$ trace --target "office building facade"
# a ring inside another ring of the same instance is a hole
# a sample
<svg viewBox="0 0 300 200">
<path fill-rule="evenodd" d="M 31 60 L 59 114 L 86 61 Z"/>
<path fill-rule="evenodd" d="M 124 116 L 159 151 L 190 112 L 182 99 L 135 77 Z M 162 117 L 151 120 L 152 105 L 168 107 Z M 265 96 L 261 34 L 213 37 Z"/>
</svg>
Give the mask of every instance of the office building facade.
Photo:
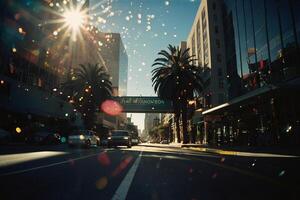
<svg viewBox="0 0 300 200">
<path fill-rule="evenodd" d="M 228 98 L 227 89 L 226 73 L 227 75 L 225 60 L 225 50 L 222 17 L 222 12 L 221 1 L 202 0 L 193 23 L 191 30 L 187 39 L 187 46 L 190 50 L 190 55 L 194 55 L 197 60 L 193 64 L 197 65 L 205 71 L 206 75 L 205 79 L 209 79 L 210 82 L 203 95 L 204 99 L 204 106 L 208 108 L 218 105 L 225 102 Z"/>
<path fill-rule="evenodd" d="M 45 8 L 50 6 L 46 1 L 31 0 L 33 1 L 7 1 L 5 0 L 0 2 L 0 77 L 1 81 L 0 88 L 0 99 L 1 121 L 0 126 L 6 129 L 10 129 L 17 124 L 23 128 L 31 124 L 42 124 L 52 126 L 67 124 L 68 121 L 72 123 L 79 120 L 81 114 L 74 112 L 73 106 L 59 98 L 60 93 L 58 90 L 59 81 L 63 74 L 60 66 L 54 62 L 54 58 L 51 54 L 50 50 L 55 42 L 54 25 L 45 26 L 48 21 L 52 20 L 53 14 L 50 12 L 45 12 Z"/>
<path fill-rule="evenodd" d="M 204 111 L 206 125 L 210 131 L 207 135 L 208 142 L 213 144 L 264 145 L 300 145 L 300 120 L 299 116 L 300 110 L 298 103 L 300 99 L 299 93 L 300 83 L 300 61 L 299 57 L 300 53 L 299 49 L 300 23 L 300 2 L 295 0 L 243 0 L 239 1 L 233 0 L 224 0 L 222 6 L 223 13 L 224 33 L 226 49 L 226 64 L 227 72 L 237 73 L 239 81 L 235 81 L 236 92 L 233 96 L 230 101 L 217 107 Z"/>
</svg>

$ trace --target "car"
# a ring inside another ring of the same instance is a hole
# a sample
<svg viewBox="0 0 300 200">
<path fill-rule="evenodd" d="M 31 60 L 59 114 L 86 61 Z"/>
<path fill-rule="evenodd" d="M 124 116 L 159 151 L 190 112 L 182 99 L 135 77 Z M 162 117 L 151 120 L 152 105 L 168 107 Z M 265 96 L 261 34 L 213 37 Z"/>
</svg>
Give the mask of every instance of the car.
<svg viewBox="0 0 300 200">
<path fill-rule="evenodd" d="M 138 145 L 139 141 L 138 138 L 132 138 L 132 145 Z"/>
<path fill-rule="evenodd" d="M 159 143 L 162 144 L 169 144 L 168 140 L 163 140 Z"/>
<path fill-rule="evenodd" d="M 103 146 L 107 146 L 108 144 L 108 139 L 106 138 L 104 138 L 102 139 L 100 144 Z"/>
<path fill-rule="evenodd" d="M 94 131 L 88 130 L 77 130 L 79 131 L 74 131 L 68 138 L 68 145 L 71 147 L 77 146 L 89 148 L 92 146 L 100 146 L 100 139 L 96 134 Z"/>
<path fill-rule="evenodd" d="M 11 133 L 3 129 L 0 129 L 0 144 L 6 144 L 10 142 L 12 138 L 12 137 Z"/>
<path fill-rule="evenodd" d="M 54 131 L 39 131 L 37 132 L 36 132 L 32 135 L 26 138 L 26 140 L 28 143 L 39 144 L 60 144 L 61 142 L 61 138 L 60 134 L 59 134 Z"/>
<path fill-rule="evenodd" d="M 110 135 L 107 139 L 108 139 L 108 147 L 117 146 L 126 146 L 131 149 L 132 143 L 131 137 L 128 131 L 124 130 L 113 130 Z"/>
</svg>

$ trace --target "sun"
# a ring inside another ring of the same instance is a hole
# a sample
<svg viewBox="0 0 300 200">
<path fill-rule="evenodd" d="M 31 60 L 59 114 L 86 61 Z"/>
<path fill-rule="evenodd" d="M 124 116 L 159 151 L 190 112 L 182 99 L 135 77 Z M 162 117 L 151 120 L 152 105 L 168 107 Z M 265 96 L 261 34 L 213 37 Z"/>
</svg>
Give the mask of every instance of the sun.
<svg viewBox="0 0 300 200">
<path fill-rule="evenodd" d="M 60 25 L 53 33 L 53 35 L 60 38 L 63 32 L 61 31 L 65 30 L 65 34 L 63 34 L 63 37 L 66 37 L 71 36 L 72 41 L 77 41 L 77 37 L 80 37 L 82 33 L 80 32 L 85 31 L 85 30 L 88 25 L 89 14 L 89 8 L 85 6 L 85 0 L 83 3 L 79 3 L 73 4 L 73 1 L 67 1 L 70 2 L 63 5 L 62 5 L 58 8 L 51 7 L 51 9 L 46 9 L 55 16 L 55 19 L 49 20 L 48 19 L 47 24 L 60 24 Z"/>
<path fill-rule="evenodd" d="M 72 65 L 73 60 L 77 60 L 76 53 L 78 50 L 85 51 L 84 47 L 87 40 L 94 40 L 95 28 L 97 25 L 95 21 L 93 21 L 95 16 L 97 19 L 101 16 L 107 14 L 102 11 L 107 9 L 105 3 L 109 0 L 102 0 L 96 4 L 91 7 L 87 2 L 87 0 L 66 0 L 61 4 L 55 4 L 50 1 L 49 6 L 42 7 L 49 15 L 46 21 L 38 25 L 41 26 L 48 26 L 50 35 L 45 40 L 49 38 L 54 41 L 56 41 L 51 44 L 51 48 L 58 50 L 65 50 L 69 52 L 61 55 L 60 56 L 58 52 L 54 52 L 57 57 L 62 57 L 61 62 L 64 62 L 64 60 L 70 60 L 70 65 Z"/>
<path fill-rule="evenodd" d="M 70 9 L 66 9 L 62 16 L 63 18 L 64 26 L 65 26 L 70 30 L 72 37 L 73 40 L 76 40 L 77 35 L 80 34 L 81 30 L 82 29 L 83 29 L 86 23 L 87 17 L 86 11 L 83 10 L 83 11 L 78 7 L 75 8 L 71 7 Z"/>
<path fill-rule="evenodd" d="M 71 9 L 69 10 L 68 10 L 63 14 L 64 20 L 67 26 L 68 26 L 74 31 L 78 31 L 84 24 L 85 18 L 85 14 L 79 10 L 77 9 Z"/>
</svg>

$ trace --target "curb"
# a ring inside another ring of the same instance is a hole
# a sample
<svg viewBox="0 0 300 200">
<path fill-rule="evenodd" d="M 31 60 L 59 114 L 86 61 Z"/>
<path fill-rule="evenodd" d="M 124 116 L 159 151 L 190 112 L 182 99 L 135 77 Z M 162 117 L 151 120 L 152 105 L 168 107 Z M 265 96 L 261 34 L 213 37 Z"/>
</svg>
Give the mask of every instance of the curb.
<svg viewBox="0 0 300 200">
<path fill-rule="evenodd" d="M 300 156 L 298 155 L 282 154 L 272 153 L 254 152 L 253 152 L 233 151 L 217 149 L 200 147 L 191 147 L 186 146 L 181 148 L 188 149 L 189 149 L 202 152 L 213 153 L 221 155 L 234 156 L 254 157 L 270 157 L 287 158 L 299 158 Z"/>
</svg>

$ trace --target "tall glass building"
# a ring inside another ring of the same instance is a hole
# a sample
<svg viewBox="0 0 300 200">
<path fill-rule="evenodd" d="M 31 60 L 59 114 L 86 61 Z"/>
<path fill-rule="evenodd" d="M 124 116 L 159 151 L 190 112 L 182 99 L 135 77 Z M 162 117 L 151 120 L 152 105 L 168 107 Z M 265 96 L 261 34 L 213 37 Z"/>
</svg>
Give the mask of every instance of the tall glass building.
<svg viewBox="0 0 300 200">
<path fill-rule="evenodd" d="M 227 67 L 229 72 L 236 70 L 241 78 L 242 88 L 247 91 L 262 87 L 269 84 L 273 84 L 281 82 L 299 75 L 300 67 L 300 59 L 297 58 L 299 54 L 300 20 L 300 1 L 296 0 L 224 0 L 224 24 L 228 49 L 227 54 Z"/>
<path fill-rule="evenodd" d="M 229 101 L 227 103 L 205 111 L 203 113 L 205 119 L 206 135 L 208 143 L 220 145 L 228 144 L 235 145 L 259 146 L 266 145 L 285 145 L 300 144 L 300 108 L 298 104 L 300 100 L 300 51 L 299 47 L 300 31 L 300 0 L 223 0 L 223 18 L 226 55 L 226 66 L 227 72 Z M 239 79 L 233 78 L 238 74 Z"/>
</svg>

